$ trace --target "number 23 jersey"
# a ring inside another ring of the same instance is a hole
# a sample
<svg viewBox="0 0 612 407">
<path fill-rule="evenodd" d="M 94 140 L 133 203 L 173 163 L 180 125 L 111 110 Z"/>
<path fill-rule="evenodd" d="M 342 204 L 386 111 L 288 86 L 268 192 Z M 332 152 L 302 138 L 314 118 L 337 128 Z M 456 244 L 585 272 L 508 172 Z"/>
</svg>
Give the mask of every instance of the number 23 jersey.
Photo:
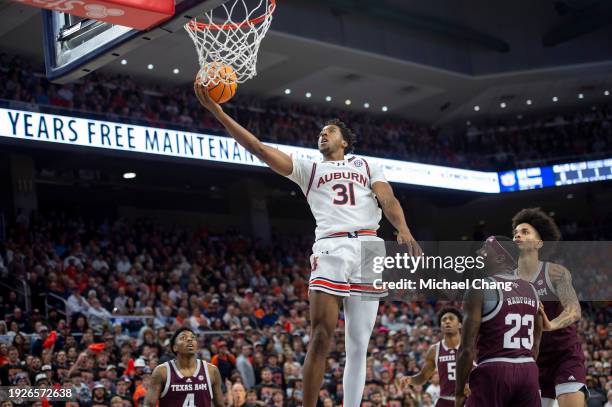
<svg viewBox="0 0 612 407">
<path fill-rule="evenodd" d="M 371 186 L 376 182 L 386 182 L 382 169 L 378 166 L 372 164 L 361 158 L 353 157 L 339 161 L 326 161 L 316 162 L 293 158 L 293 172 L 287 177 L 299 185 L 307 199 L 317 225 L 315 233 L 317 239 L 324 237 L 337 232 L 354 232 L 360 230 L 378 230 L 381 217 L 381 211 Z"/>
<path fill-rule="evenodd" d="M 499 282 L 512 282 L 510 291 L 497 290 L 492 292 L 496 298 L 492 301 L 485 300 L 480 328 L 476 343 L 478 364 L 488 361 L 507 361 L 522 362 L 532 358 L 532 349 L 534 341 L 534 335 L 535 321 L 539 306 L 539 297 L 533 285 L 514 276 L 505 274 L 500 274 L 489 278 Z"/>
</svg>

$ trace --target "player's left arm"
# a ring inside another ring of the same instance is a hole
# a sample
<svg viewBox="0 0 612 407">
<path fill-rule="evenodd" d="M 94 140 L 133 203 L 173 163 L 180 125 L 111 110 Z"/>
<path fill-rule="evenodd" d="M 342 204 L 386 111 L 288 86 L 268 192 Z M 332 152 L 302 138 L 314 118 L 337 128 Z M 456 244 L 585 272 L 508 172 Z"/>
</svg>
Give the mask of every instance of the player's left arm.
<svg viewBox="0 0 612 407">
<path fill-rule="evenodd" d="M 385 216 L 397 231 L 398 232 L 397 241 L 400 244 L 406 244 L 408 247 L 411 255 L 416 256 L 421 255 L 422 251 L 409 229 L 406 222 L 403 210 L 399 201 L 395 196 L 391 186 L 388 182 L 380 181 L 372 183 L 372 189 L 382 209 Z"/>
<path fill-rule="evenodd" d="M 543 308 L 543 304 L 538 301 L 538 311 L 535 317 L 534 328 L 534 335 L 532 351 L 534 360 L 538 361 L 539 349 L 542 335 L 543 327 L 543 314 L 546 315 L 542 312 Z"/>
<path fill-rule="evenodd" d="M 469 375 L 472 369 L 475 355 L 475 343 L 480 328 L 482 317 L 482 309 L 484 298 L 482 290 L 471 290 L 466 294 L 464 306 L 464 315 L 461 332 L 461 343 L 458 355 L 456 370 L 455 401 L 455 406 L 462 406 L 466 398 L 465 389 Z"/>
<path fill-rule="evenodd" d="M 211 382 L 213 395 L 213 403 L 215 407 L 225 407 L 225 403 L 222 388 L 222 379 L 219 371 L 217 367 L 211 364 L 207 364 L 208 370 L 211 378 Z M 227 389 L 230 391 L 232 389 Z"/>
<path fill-rule="evenodd" d="M 550 321 L 550 325 L 548 330 L 552 331 L 564 328 L 569 326 L 581 319 L 581 307 L 574 288 L 572 284 L 572 278 L 570 272 L 562 265 L 551 263 L 549 270 L 552 284 L 556 291 L 557 296 L 563 308 L 563 310 L 557 317 Z"/>
</svg>

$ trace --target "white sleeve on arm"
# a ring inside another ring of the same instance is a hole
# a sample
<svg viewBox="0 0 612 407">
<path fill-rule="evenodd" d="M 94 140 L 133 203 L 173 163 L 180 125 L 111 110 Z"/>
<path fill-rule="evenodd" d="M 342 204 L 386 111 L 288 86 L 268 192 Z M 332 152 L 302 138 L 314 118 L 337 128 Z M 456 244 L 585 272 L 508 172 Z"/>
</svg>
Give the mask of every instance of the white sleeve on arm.
<svg viewBox="0 0 612 407">
<path fill-rule="evenodd" d="M 370 177 L 371 185 L 372 185 L 376 182 L 388 182 L 385 177 L 384 173 L 381 166 L 377 164 L 372 163 L 368 163 L 370 167 L 370 173 L 371 171 Z"/>
<path fill-rule="evenodd" d="M 292 156 L 293 169 L 292 173 L 286 176 L 300 186 L 304 193 L 308 188 L 312 174 L 314 166 L 314 162 L 306 160 L 294 158 Z"/>
</svg>

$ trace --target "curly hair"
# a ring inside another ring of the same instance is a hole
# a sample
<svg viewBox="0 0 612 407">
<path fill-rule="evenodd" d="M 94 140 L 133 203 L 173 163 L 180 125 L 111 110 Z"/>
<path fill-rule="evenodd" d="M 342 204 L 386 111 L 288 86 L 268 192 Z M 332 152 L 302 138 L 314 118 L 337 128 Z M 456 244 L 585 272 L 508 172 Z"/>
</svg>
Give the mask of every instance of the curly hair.
<svg viewBox="0 0 612 407">
<path fill-rule="evenodd" d="M 324 126 L 332 125 L 337 126 L 340 130 L 343 138 L 347 143 L 347 147 L 345 148 L 345 152 L 350 153 L 354 152 L 354 147 L 357 142 L 357 138 L 355 134 L 344 122 L 337 118 L 335 118 L 325 122 Z"/>
<path fill-rule="evenodd" d="M 519 224 L 526 223 L 532 226 L 538 233 L 544 242 L 555 242 L 561 240 L 561 232 L 553 219 L 540 208 L 526 208 L 518 212 L 512 219 L 512 230 L 514 231 Z"/>
<path fill-rule="evenodd" d="M 561 233 L 553 218 L 547 214 L 540 208 L 525 208 L 518 212 L 512 219 L 512 230 L 514 231 L 519 224 L 526 223 L 532 226 L 538 233 L 544 244 L 540 251 L 543 256 L 548 256 L 552 255 L 556 248 L 556 244 L 561 238 Z"/>
<path fill-rule="evenodd" d="M 461 313 L 457 308 L 451 307 L 445 307 L 440 310 L 437 315 L 437 319 L 438 325 L 439 327 L 441 324 L 441 320 L 444 315 L 448 313 L 454 314 L 458 319 L 461 324 L 462 322 L 463 317 Z"/>
</svg>

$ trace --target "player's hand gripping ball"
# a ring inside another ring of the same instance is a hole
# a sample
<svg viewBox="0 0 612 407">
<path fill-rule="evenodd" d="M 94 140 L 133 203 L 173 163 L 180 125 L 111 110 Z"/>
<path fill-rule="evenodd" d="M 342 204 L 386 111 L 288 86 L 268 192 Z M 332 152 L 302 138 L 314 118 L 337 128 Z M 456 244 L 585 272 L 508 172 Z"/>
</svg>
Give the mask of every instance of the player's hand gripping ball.
<svg viewBox="0 0 612 407">
<path fill-rule="evenodd" d="M 208 95 L 214 102 L 221 104 L 227 102 L 235 95 L 237 86 L 237 76 L 231 66 L 217 62 L 213 62 L 205 65 L 198 73 L 195 82 L 201 86 L 206 86 Z"/>
</svg>

